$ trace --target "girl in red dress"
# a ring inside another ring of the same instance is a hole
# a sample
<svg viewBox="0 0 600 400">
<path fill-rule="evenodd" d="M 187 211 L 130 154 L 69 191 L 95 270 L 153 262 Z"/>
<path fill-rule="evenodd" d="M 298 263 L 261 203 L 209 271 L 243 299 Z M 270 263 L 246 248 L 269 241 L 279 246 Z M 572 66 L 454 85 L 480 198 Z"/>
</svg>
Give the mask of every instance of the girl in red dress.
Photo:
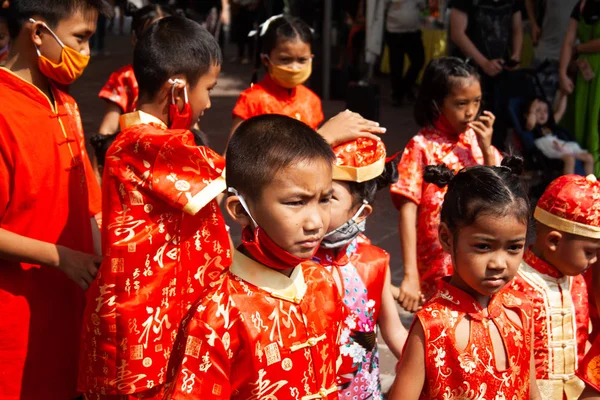
<svg viewBox="0 0 600 400">
<path fill-rule="evenodd" d="M 422 85 L 415 109 L 415 119 L 422 129 L 407 145 L 399 165 L 400 176 L 398 182 L 391 187 L 392 200 L 399 211 L 399 235 L 403 255 L 404 275 L 397 300 L 407 310 L 413 312 L 419 308 L 421 297 L 420 290 L 427 300 L 436 292 L 438 280 L 453 273 L 449 255 L 444 254 L 438 238 L 438 228 L 440 221 L 440 211 L 445 189 L 423 182 L 425 166 L 443 164 L 456 172 L 466 167 L 477 165 L 499 165 L 503 157 L 491 144 L 495 116 L 486 110 L 480 115 L 482 94 L 479 76 L 475 68 L 465 61 L 452 57 L 445 57 L 431 62 L 425 71 Z"/>
<path fill-rule="evenodd" d="M 439 235 L 444 251 L 450 254 L 454 268 L 452 277 L 441 280 L 440 291 L 416 314 L 389 398 L 393 400 L 466 398 L 489 399 L 541 399 L 536 383 L 532 352 L 533 322 L 532 305 L 523 294 L 505 287 L 516 274 L 524 252 L 529 214 L 529 206 L 526 193 L 520 182 L 519 176 L 523 167 L 521 158 L 507 157 L 500 167 L 474 166 L 456 173 L 443 165 L 426 167 L 424 176 L 425 180 L 441 187 L 448 186 L 441 212 Z"/>
<path fill-rule="evenodd" d="M 260 53 L 256 65 L 257 71 L 262 63 L 268 71 L 260 82 L 256 83 L 256 70 L 253 79 L 253 85 L 241 93 L 233 111 L 233 132 L 241 122 L 254 116 L 265 114 L 281 114 L 302 121 L 315 130 L 324 120 L 321 101 L 319 97 L 304 85 L 312 73 L 312 63 L 313 57 L 311 46 L 313 37 L 310 27 L 301 19 L 278 16 L 266 21 L 259 30 Z"/>
</svg>

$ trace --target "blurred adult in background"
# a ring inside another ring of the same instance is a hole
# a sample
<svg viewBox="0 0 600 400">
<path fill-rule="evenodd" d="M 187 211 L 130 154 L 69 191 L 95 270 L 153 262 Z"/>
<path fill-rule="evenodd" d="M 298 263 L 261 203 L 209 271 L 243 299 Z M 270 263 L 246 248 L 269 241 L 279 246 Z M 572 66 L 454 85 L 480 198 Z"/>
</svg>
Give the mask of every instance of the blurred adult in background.
<svg viewBox="0 0 600 400">
<path fill-rule="evenodd" d="M 202 24 L 213 36 L 218 37 L 222 26 L 230 24 L 230 0 L 178 0 L 177 4 L 179 8 L 183 9 L 188 17 Z"/>
<path fill-rule="evenodd" d="M 386 18 L 386 28 L 385 37 L 389 50 L 392 90 L 392 103 L 396 106 L 401 105 L 405 99 L 412 103 L 415 99 L 415 83 L 424 64 L 425 56 L 421 28 L 421 12 L 426 6 L 424 0 L 389 0 Z M 404 68 L 405 54 L 409 59 L 410 65 L 405 75 Z"/>
<path fill-rule="evenodd" d="M 231 9 L 232 23 L 235 39 L 238 49 L 236 61 L 240 61 L 244 65 L 249 64 L 253 53 L 253 39 L 248 36 L 249 33 L 257 23 L 262 5 L 261 0 L 232 0 Z"/>
<path fill-rule="evenodd" d="M 535 55 L 532 67 L 536 68 L 545 63 L 546 67 L 541 70 L 538 75 L 541 81 L 546 99 L 552 104 L 559 85 L 559 62 L 561 49 L 563 41 L 566 35 L 569 24 L 569 17 L 578 0 L 525 0 L 527 12 L 531 26 L 531 33 L 534 46 L 534 53 Z"/>
</svg>

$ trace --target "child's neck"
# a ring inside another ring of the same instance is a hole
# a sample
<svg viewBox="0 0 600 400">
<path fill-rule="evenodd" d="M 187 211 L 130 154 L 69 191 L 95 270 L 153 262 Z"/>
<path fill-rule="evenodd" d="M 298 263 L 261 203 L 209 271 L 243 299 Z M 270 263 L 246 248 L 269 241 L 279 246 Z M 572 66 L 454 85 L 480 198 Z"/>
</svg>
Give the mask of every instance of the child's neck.
<svg viewBox="0 0 600 400">
<path fill-rule="evenodd" d="M 168 126 L 168 105 L 163 104 L 149 103 L 143 103 L 138 106 L 138 110 L 154 116 L 161 120 Z"/>
<path fill-rule="evenodd" d="M 27 60 L 19 53 L 14 54 L 12 50 L 9 56 L 9 60 L 5 66 L 10 71 L 25 81 L 37 87 L 41 91 L 50 99 L 52 98 L 52 93 L 50 87 L 49 79 L 41 73 L 37 65 L 37 60 Z"/>
</svg>

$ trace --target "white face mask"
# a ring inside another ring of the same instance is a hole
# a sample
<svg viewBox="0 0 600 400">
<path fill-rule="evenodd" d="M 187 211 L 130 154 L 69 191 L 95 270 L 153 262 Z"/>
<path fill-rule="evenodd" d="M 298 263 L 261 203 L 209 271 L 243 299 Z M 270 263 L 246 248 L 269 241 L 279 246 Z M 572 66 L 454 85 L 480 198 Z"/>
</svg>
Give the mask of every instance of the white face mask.
<svg viewBox="0 0 600 400">
<path fill-rule="evenodd" d="M 323 238 L 320 246 L 326 249 L 334 249 L 342 247 L 353 241 L 359 234 L 364 232 L 366 228 L 366 219 L 357 224 L 356 220 L 362 213 L 368 203 L 365 200 L 362 205 L 352 218 L 339 227 L 327 233 Z"/>
</svg>

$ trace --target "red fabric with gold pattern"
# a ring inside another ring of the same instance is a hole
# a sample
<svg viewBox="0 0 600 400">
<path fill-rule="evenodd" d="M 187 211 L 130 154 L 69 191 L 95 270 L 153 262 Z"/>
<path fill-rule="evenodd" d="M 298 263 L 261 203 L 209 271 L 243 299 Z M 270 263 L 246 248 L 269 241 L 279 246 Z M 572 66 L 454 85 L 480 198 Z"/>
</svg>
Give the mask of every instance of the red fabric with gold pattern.
<svg viewBox="0 0 600 400">
<path fill-rule="evenodd" d="M 63 246 L 86 253 L 94 253 L 90 217 L 101 212 L 101 194 L 86 152 L 85 139 L 78 106 L 73 98 L 52 85 L 53 102 L 35 86 L 6 69 L 0 68 L 0 228 L 30 238 Z M 84 302 L 84 291 L 72 280 L 56 268 L 0 259 L 0 399 L 33 399 L 56 400 L 72 399 L 78 396 L 76 389 L 78 357 L 78 345 Z"/>
<path fill-rule="evenodd" d="M 87 292 L 89 301 L 85 313 L 79 388 L 82 392 L 106 395 L 131 394 L 154 389 L 166 381 L 166 368 L 180 321 L 202 290 L 217 278 L 230 263 L 229 241 L 224 221 L 215 198 L 225 187 L 223 176 L 224 159 L 208 148 L 196 146 L 191 132 L 183 130 L 169 130 L 157 119 L 143 112 L 121 116 L 122 121 L 131 120 L 131 125 L 125 126 L 107 153 L 103 183 L 104 207 L 103 243 L 105 256 L 97 278 Z"/>
<path fill-rule="evenodd" d="M 340 350 L 342 357 L 342 363 L 338 373 L 339 399 L 353 399 L 357 393 L 370 393 L 375 399 L 382 396 L 379 374 L 379 359 L 376 338 L 377 332 L 376 328 L 386 276 L 389 272 L 389 254 L 381 249 L 357 238 L 337 255 L 331 250 L 320 248 L 313 259 L 331 272 L 336 279 L 336 283 L 340 284 L 343 295 L 343 303 L 346 310 L 341 329 Z"/>
<path fill-rule="evenodd" d="M 529 399 L 530 379 L 531 333 L 532 313 L 531 306 L 525 296 L 509 289 L 503 289 L 490 299 L 486 314 L 472 296 L 441 279 L 439 292 L 416 314 L 423 327 L 425 335 L 425 345 L 426 379 L 421 398 L 429 400 L 456 398 L 476 398 Z M 505 347 L 510 365 L 506 371 L 498 371 L 492 350 L 492 341 L 486 324 L 491 320 L 496 325 L 504 340 Z M 453 333 L 461 320 L 466 317 L 470 318 L 470 333 L 469 344 L 464 351 L 458 350 Z M 522 326 L 518 326 L 506 314 L 505 309 L 510 309 L 519 315 Z"/>
<path fill-rule="evenodd" d="M 342 310 L 341 300 L 331 275 L 318 264 L 308 261 L 297 266 L 289 278 L 236 252 L 233 263 L 220 282 L 198 299 L 185 318 L 177 338 L 174 368 L 174 377 L 167 398 L 191 400 L 220 399 L 276 399 L 280 400 L 303 399 L 337 399 L 336 374 L 336 363 L 339 353 L 338 339 Z"/>
<path fill-rule="evenodd" d="M 99 93 L 99 98 L 115 103 L 120 107 L 123 113 L 129 113 L 136 110 L 137 103 L 139 92 L 138 84 L 131 64 L 123 67 L 111 74 L 108 80 Z"/>
<path fill-rule="evenodd" d="M 584 385 L 576 378 L 575 374 L 584 354 L 588 335 L 589 322 L 587 288 L 582 275 L 571 277 L 565 276 L 552 266 L 534 255 L 532 250 L 525 251 L 523 261 L 515 278 L 510 282 L 510 287 L 526 296 L 533 304 L 534 328 L 534 355 L 536 367 L 536 378 L 543 399 L 578 399 Z"/>
<path fill-rule="evenodd" d="M 446 188 L 439 188 L 435 185 L 424 182 L 423 177 L 425 167 L 429 165 L 437 165 L 442 163 L 456 172 L 466 167 L 484 164 L 484 159 L 475 134 L 471 129 L 456 136 L 438 128 L 428 127 L 422 129 L 406 146 L 398 166 L 399 178 L 398 182 L 392 185 L 390 189 L 393 201 L 396 207 L 400 206 L 402 200 L 407 199 L 418 205 L 417 216 L 417 263 L 421 284 L 421 290 L 426 298 L 430 298 L 436 291 L 436 283 L 439 279 L 452 274 L 452 269 L 450 255 L 444 252 L 438 238 L 438 229 L 440 222 L 440 214 Z M 496 166 L 501 163 L 502 157 L 500 153 L 494 149 Z"/>
<path fill-rule="evenodd" d="M 577 373 L 578 376 L 586 383 L 596 390 L 600 392 L 600 337 L 597 337 L 591 348 L 585 356 Z"/>
<path fill-rule="evenodd" d="M 593 289 L 593 267 L 587 269 L 583 274 L 586 283 L 588 294 L 588 299 L 590 320 L 592 325 L 592 331 L 590 332 L 588 340 L 593 343 L 599 335 L 600 331 L 600 317 L 596 306 L 595 293 Z"/>
<path fill-rule="evenodd" d="M 561 231 L 593 238 L 600 238 L 600 184 L 594 176 L 584 177 L 577 175 L 564 175 L 554 180 L 547 188 L 538 202 L 534 215 L 536 220 Z"/>
<path fill-rule="evenodd" d="M 242 92 L 239 97 L 233 111 L 233 116 L 245 120 L 255 116 L 266 114 L 276 114 L 285 115 L 303 122 L 315 130 L 324 120 L 321 101 L 318 96 L 304 85 L 300 85 L 293 89 L 285 89 L 276 84 L 267 73 L 263 80 Z"/>
<path fill-rule="evenodd" d="M 338 180 L 358 182 L 364 182 L 378 177 L 385 170 L 386 152 L 386 148 L 382 141 L 375 140 L 368 138 L 360 138 L 353 141 L 347 142 L 338 146 L 333 149 L 336 156 L 336 161 L 333 167 L 333 179 Z"/>
</svg>

